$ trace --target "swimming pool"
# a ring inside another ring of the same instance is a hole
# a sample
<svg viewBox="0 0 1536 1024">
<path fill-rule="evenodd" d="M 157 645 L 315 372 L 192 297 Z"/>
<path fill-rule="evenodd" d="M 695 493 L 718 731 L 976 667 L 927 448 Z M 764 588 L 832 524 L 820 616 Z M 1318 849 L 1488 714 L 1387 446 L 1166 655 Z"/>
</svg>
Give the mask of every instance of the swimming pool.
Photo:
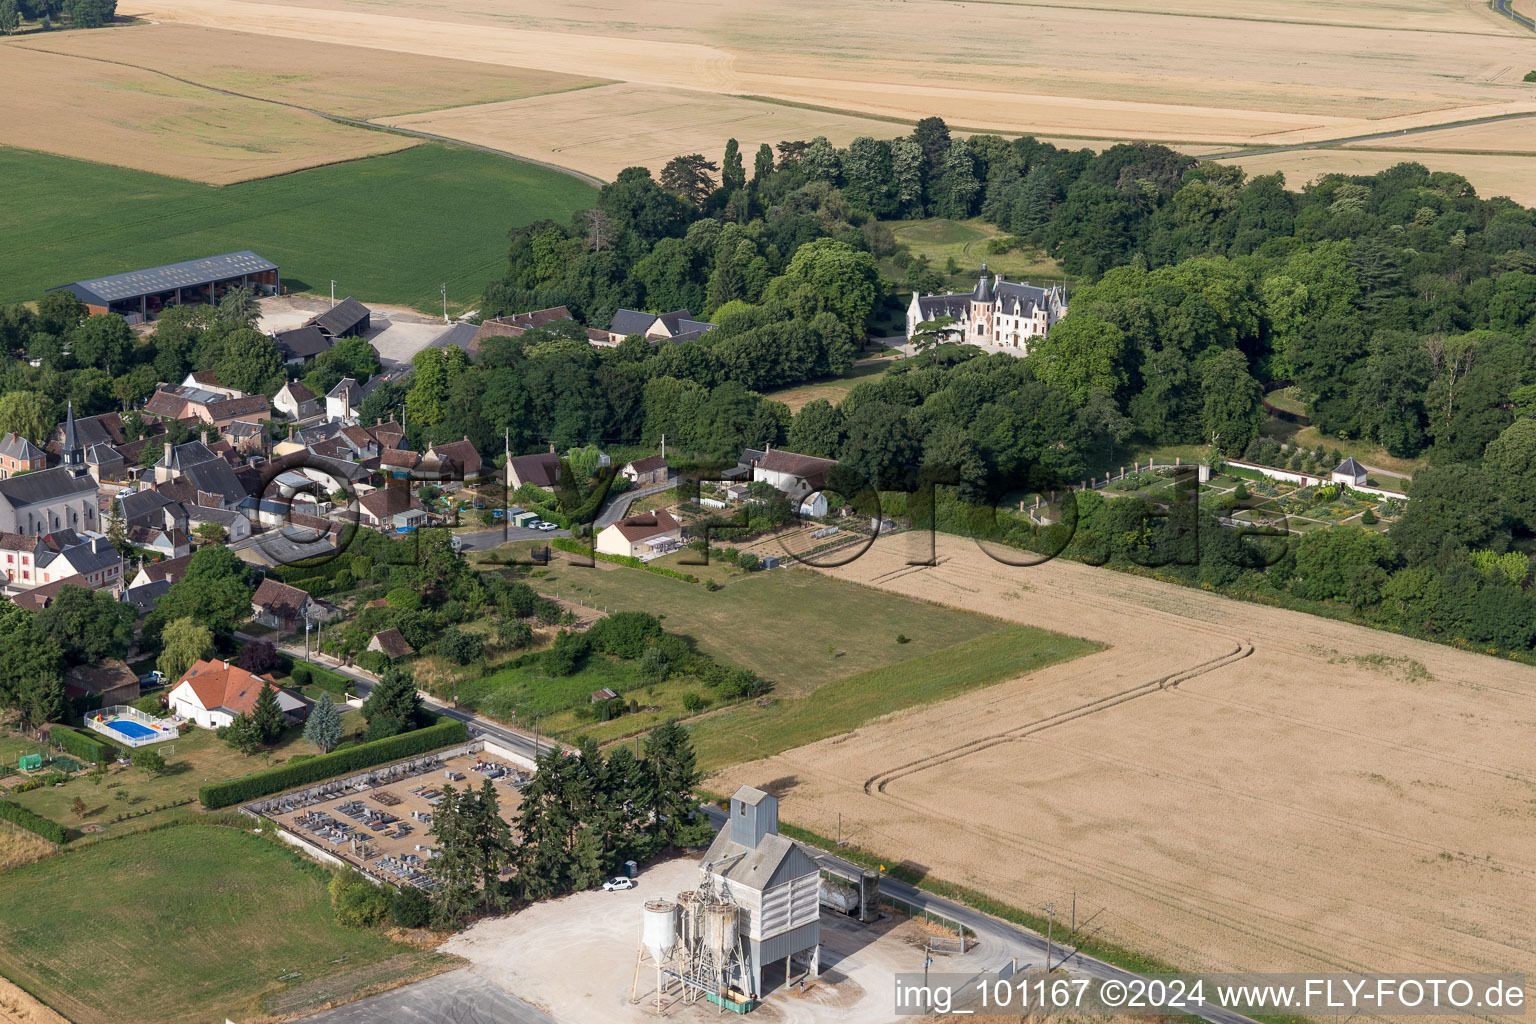
<svg viewBox="0 0 1536 1024">
<path fill-rule="evenodd" d="M 113 731 L 119 733 L 130 740 L 140 740 L 157 737 L 156 731 L 138 723 L 127 719 L 116 719 L 103 724 Z"/>
</svg>

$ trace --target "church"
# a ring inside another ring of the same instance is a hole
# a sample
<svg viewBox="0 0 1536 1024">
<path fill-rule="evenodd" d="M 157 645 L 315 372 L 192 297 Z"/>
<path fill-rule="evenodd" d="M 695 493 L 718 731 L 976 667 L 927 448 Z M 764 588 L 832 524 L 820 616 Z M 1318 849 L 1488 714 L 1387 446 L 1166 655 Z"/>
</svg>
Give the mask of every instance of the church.
<svg viewBox="0 0 1536 1024">
<path fill-rule="evenodd" d="M 992 277 L 983 263 L 977 285 L 971 293 L 920 296 L 914 293 L 907 315 L 906 335 L 909 342 L 921 323 L 944 317 L 953 317 L 952 340 L 1026 356 L 1032 340 L 1045 337 L 1051 327 L 1069 312 L 1064 291 L 1060 286 L 1042 287 L 1006 282 L 1000 273 Z"/>
</svg>

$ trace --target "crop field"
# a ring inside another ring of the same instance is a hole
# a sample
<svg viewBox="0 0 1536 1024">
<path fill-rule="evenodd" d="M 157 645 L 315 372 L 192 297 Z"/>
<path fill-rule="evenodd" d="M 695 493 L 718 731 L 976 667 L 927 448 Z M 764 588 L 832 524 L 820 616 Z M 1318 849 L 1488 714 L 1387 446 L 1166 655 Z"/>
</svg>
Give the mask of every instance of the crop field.
<svg viewBox="0 0 1536 1024">
<path fill-rule="evenodd" d="M 1333 137 L 1357 133 L 1382 117 L 1436 125 L 1470 115 L 1461 111 L 1534 103 L 1520 79 L 1529 64 L 1529 37 L 1519 26 L 1471 0 L 1368 0 L 1346 6 L 1293 0 L 1238 11 L 1212 0 L 1180 0 L 1174 4 L 1062 3 L 1020 7 L 1011 3 L 968 4 L 963 17 L 945 0 L 921 0 L 895 5 L 878 0 L 852 0 L 838 7 L 836 32 L 828 32 L 825 8 L 779 0 L 748 6 L 666 0 L 645 4 L 643 17 L 599 0 L 580 0 L 554 8 L 528 0 L 512 0 L 491 10 L 459 0 L 152 0 L 147 11 L 156 20 L 212 25 L 237 24 L 250 31 L 304 39 L 345 38 L 358 45 L 607 77 L 636 85 L 695 90 L 704 95 L 757 97 L 909 121 L 934 113 L 961 127 L 1095 138 L 1143 138 L 1202 144 Z M 615 110 L 612 128 L 622 132 L 627 111 Z M 1026 25 L 1030 46 L 1017 45 Z M 923 40 L 918 54 L 905 43 Z"/>
<path fill-rule="evenodd" d="M 107 31 L 55 33 L 16 43 L 31 49 L 116 63 L 123 62 L 208 86 L 285 104 L 293 104 L 351 118 L 364 119 L 467 104 L 485 103 L 585 87 L 600 83 L 603 79 L 404 53 L 388 54 L 358 46 L 338 45 L 337 41 L 278 40 L 275 36 L 187 25 L 152 24 L 122 27 Z M 79 69 L 87 66 L 72 62 L 68 66 Z"/>
<path fill-rule="evenodd" d="M 327 873 L 275 844 L 235 829 L 186 825 L 128 837 L 10 871 L 0 887 L 0 971 L 79 1024 L 100 1024 L 130 1020 L 175 1023 L 256 1016 L 261 998 L 307 982 L 386 962 L 420 970 L 419 959 L 375 931 L 346 931 L 334 922 L 326 889 Z"/>
<path fill-rule="evenodd" d="M 984 261 L 992 272 L 1002 274 L 1010 281 L 1026 281 L 1037 284 L 1046 281 L 1062 281 L 1063 273 L 1058 262 L 1037 249 L 1015 250 L 1002 253 L 988 253 L 988 242 L 1007 237 L 1006 232 L 978 217 L 961 222 L 937 217 L 922 220 L 887 222 L 898 242 L 906 245 L 913 255 L 927 255 L 934 270 L 943 273 L 949 259 L 953 258 L 961 270 L 950 281 L 951 286 L 968 290 L 974 286 L 981 265 Z M 903 273 L 893 266 L 888 271 L 889 276 L 900 281 Z"/>
<path fill-rule="evenodd" d="M 335 123 L 304 111 L 227 95 L 141 70 L 34 50 L 18 41 L 0 43 L 0 89 L 7 98 L 9 113 L 0 134 L 0 143 L 222 185 L 415 146 L 415 140 Z"/>
<path fill-rule="evenodd" d="M 830 835 L 841 811 L 843 837 L 913 869 L 975 888 L 1023 908 L 1076 898 L 1079 928 L 1190 969 L 1393 971 L 1431 962 L 1447 969 L 1528 971 L 1536 966 L 1536 857 L 1536 775 L 1528 751 L 1536 716 L 1536 669 L 1305 614 L 1246 604 L 1136 576 L 1059 561 L 1027 569 L 1001 565 L 961 539 L 940 537 L 936 568 L 906 566 L 908 535 L 896 535 L 833 575 L 1100 641 L 1106 650 L 718 773 L 710 788 L 769 784 L 783 795 L 785 819 Z"/>
<path fill-rule="evenodd" d="M 562 222 L 596 197 L 593 188 L 557 171 L 472 151 L 428 143 L 389 155 L 217 188 L 182 180 L 20 150 L 0 148 L 0 180 L 29 201 L 7 207 L 6 245 L 0 248 L 0 303 L 36 299 L 47 286 L 184 259 L 191 253 L 215 253 L 248 248 L 279 264 L 284 285 L 292 291 L 325 290 L 333 277 L 341 290 L 378 302 L 437 309 L 440 282 L 447 282 L 450 303 L 476 302 L 486 282 L 505 266 L 506 230 L 546 216 Z"/>
<path fill-rule="evenodd" d="M 1225 159 L 1219 162 L 1239 164 L 1251 176 L 1281 171 L 1286 175 L 1286 187 L 1297 190 L 1325 174 L 1369 175 L 1403 162 L 1418 162 L 1433 170 L 1452 171 L 1464 175 L 1482 197 L 1506 196 L 1524 205 L 1536 205 L 1536 154 L 1526 156 L 1514 153 L 1482 154 L 1417 151 L 1402 149 L 1367 149 L 1338 147 Z M 1512 133 L 1533 130 L 1532 122 L 1509 122 L 1524 127 L 1507 129 Z M 1424 135 L 1409 138 L 1426 139 L 1432 136 Z"/>
<path fill-rule="evenodd" d="M 702 152 L 717 162 L 726 138 L 737 138 L 748 164 L 759 144 L 824 135 L 839 147 L 862 135 L 887 136 L 900 132 L 900 126 L 877 120 L 689 90 L 628 83 L 525 99 L 380 119 L 380 123 L 424 131 L 512 152 L 572 168 L 609 180 L 625 167 L 639 165 L 657 170 L 679 153 Z"/>
</svg>

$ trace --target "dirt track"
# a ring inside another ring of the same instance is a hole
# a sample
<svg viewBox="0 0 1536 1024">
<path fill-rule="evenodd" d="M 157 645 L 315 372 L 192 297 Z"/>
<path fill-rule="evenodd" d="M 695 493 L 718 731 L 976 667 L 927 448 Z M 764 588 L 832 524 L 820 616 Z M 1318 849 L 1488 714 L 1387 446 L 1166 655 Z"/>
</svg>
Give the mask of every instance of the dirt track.
<svg viewBox="0 0 1536 1024">
<path fill-rule="evenodd" d="M 1108 650 L 918 712 L 894 715 L 850 734 L 728 770 L 713 789 L 744 781 L 781 792 L 786 818 L 829 834 L 841 823 L 855 843 L 1028 907 L 1077 897 L 1078 922 L 1101 934 L 1190 968 L 1408 970 L 1426 967 L 1530 971 L 1536 964 L 1536 764 L 1529 755 L 1536 718 L 1536 669 L 1302 614 L 1234 602 L 1204 592 L 1063 562 L 1025 569 L 1001 566 L 964 541 L 940 537 L 935 568 L 909 568 L 898 536 L 835 574 L 1112 644 Z"/>
</svg>

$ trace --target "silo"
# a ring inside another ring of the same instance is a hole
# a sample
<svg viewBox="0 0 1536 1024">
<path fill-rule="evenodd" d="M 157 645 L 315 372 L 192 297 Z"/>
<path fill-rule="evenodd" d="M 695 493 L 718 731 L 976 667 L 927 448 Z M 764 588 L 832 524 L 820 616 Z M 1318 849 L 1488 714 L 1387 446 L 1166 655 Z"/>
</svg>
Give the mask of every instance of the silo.
<svg viewBox="0 0 1536 1024">
<path fill-rule="evenodd" d="M 726 962 L 738 944 L 738 907 L 733 903 L 720 901 L 705 904 L 702 911 L 703 921 L 701 940 L 702 948 L 720 963 Z"/>
<path fill-rule="evenodd" d="M 702 928 L 701 914 L 704 903 L 704 895 L 696 889 L 678 893 L 679 917 L 679 939 L 688 956 L 697 955 Z"/>
<path fill-rule="evenodd" d="M 872 870 L 866 870 L 861 874 L 860 886 L 859 920 L 864 923 L 874 922 L 878 917 L 878 907 L 880 874 Z"/>
<path fill-rule="evenodd" d="M 668 957 L 677 943 L 677 905 L 667 900 L 653 900 L 645 903 L 643 911 L 643 922 L 642 943 L 647 954 L 659 964 Z"/>
</svg>

